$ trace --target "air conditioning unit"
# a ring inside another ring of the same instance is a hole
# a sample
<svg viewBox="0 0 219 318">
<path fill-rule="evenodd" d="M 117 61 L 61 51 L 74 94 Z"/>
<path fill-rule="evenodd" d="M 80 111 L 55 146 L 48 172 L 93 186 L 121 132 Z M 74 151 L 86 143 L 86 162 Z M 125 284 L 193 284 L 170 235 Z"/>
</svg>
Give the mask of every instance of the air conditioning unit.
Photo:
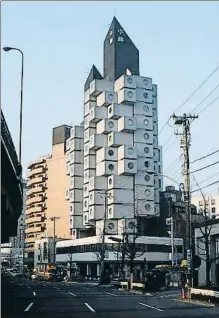
<svg viewBox="0 0 219 318">
<path fill-rule="evenodd" d="M 126 104 L 133 105 L 136 101 L 136 91 L 137 90 L 128 88 L 124 88 L 122 89 L 117 92 L 118 96 L 118 104 Z"/>
<path fill-rule="evenodd" d="M 124 88 L 135 89 L 136 87 L 136 82 L 134 78 L 132 76 L 122 75 L 121 77 L 116 80 L 114 84 L 114 88 L 115 92 L 117 92 Z"/>
</svg>

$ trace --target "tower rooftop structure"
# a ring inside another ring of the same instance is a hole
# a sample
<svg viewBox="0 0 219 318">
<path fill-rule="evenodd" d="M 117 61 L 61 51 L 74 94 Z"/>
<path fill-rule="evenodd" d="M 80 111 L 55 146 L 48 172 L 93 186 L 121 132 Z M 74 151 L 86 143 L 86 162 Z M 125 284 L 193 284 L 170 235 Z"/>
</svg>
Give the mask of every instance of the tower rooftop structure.
<svg viewBox="0 0 219 318">
<path fill-rule="evenodd" d="M 111 24 L 104 41 L 104 78 L 105 78 L 111 81 L 114 81 L 120 77 L 125 74 L 127 69 L 131 72 L 132 75 L 139 75 L 139 51 L 116 18 L 114 17 Z"/>
</svg>

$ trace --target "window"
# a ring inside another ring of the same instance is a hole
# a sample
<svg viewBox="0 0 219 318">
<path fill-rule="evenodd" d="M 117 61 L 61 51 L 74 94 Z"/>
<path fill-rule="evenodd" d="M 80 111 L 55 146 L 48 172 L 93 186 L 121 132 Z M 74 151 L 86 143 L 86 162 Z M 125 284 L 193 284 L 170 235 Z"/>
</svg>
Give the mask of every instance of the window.
<svg viewBox="0 0 219 318">
<path fill-rule="evenodd" d="M 212 213 L 215 213 L 216 212 L 216 208 L 214 206 L 211 210 Z"/>
<path fill-rule="evenodd" d="M 199 206 L 203 206 L 203 201 L 201 199 L 199 202 Z"/>
<path fill-rule="evenodd" d="M 118 38 L 118 42 L 124 42 L 124 38 L 120 36 Z"/>
<path fill-rule="evenodd" d="M 211 205 L 215 205 L 215 199 L 211 199 Z"/>
</svg>

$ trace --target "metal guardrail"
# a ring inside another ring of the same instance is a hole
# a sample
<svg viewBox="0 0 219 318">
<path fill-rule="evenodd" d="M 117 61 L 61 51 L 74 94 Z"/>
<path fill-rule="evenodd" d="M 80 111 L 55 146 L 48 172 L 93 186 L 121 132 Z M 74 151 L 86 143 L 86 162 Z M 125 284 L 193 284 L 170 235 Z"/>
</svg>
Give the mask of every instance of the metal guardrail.
<svg viewBox="0 0 219 318">
<path fill-rule="evenodd" d="M 2 137 L 8 152 L 10 156 L 10 158 L 14 167 L 15 173 L 16 171 L 17 176 L 20 176 L 21 170 L 21 166 L 19 163 L 17 155 L 15 148 L 10 132 L 3 114 L 2 109 L 1 112 L 1 137 Z"/>
</svg>

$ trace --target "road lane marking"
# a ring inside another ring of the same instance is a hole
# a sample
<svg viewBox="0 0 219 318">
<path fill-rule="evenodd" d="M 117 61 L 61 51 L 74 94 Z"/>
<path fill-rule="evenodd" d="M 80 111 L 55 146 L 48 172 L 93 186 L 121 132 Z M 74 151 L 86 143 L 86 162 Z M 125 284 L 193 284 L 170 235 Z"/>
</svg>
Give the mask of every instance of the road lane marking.
<svg viewBox="0 0 219 318">
<path fill-rule="evenodd" d="M 95 311 L 88 303 L 84 303 L 87 308 L 91 310 L 89 311 L 95 312 Z"/>
<path fill-rule="evenodd" d="M 76 296 L 76 294 L 69 292 L 67 293 L 71 294 L 69 295 Z"/>
<path fill-rule="evenodd" d="M 29 311 L 29 310 L 32 306 L 34 303 L 32 303 L 34 302 L 30 303 L 24 311 L 26 312 Z"/>
<path fill-rule="evenodd" d="M 18 284 L 18 285 L 23 286 L 23 284 L 19 283 Z"/>
<path fill-rule="evenodd" d="M 31 287 L 29 286 L 26 288 L 31 289 Z"/>
<path fill-rule="evenodd" d="M 144 303 L 139 302 L 140 305 L 153 309 L 154 309 L 160 312 L 163 312 L 163 310 L 149 305 Z"/>
<path fill-rule="evenodd" d="M 112 296 L 117 297 L 118 295 L 108 292 L 104 292 L 107 294 Z"/>
<path fill-rule="evenodd" d="M 37 293 L 33 292 L 33 295 L 36 296 L 36 294 Z"/>
</svg>

